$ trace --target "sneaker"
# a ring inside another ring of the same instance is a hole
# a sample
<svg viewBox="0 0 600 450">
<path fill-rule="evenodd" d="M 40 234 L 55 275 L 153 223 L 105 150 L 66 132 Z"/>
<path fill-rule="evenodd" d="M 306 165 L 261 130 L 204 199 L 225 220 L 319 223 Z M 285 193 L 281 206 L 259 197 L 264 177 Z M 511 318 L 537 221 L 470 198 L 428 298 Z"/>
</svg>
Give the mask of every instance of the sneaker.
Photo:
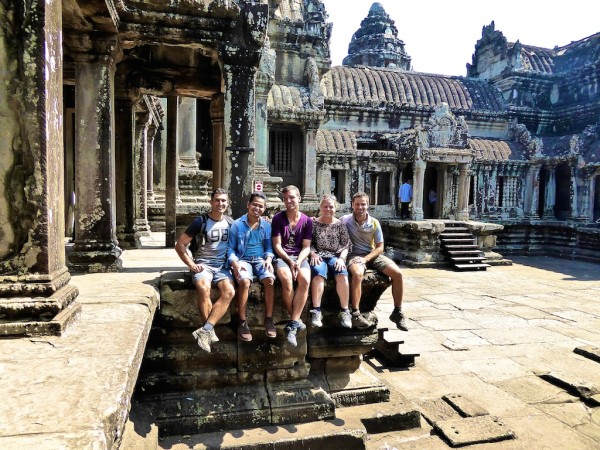
<svg viewBox="0 0 600 450">
<path fill-rule="evenodd" d="M 214 328 L 210 330 L 210 342 L 213 343 L 219 342 L 219 339 L 216 334 Z"/>
<path fill-rule="evenodd" d="M 211 335 L 210 331 L 204 329 L 204 328 L 200 328 L 195 330 L 192 334 L 197 341 L 198 346 L 203 350 L 209 353 L 212 351 L 210 346 L 211 340 Z"/>
<path fill-rule="evenodd" d="M 310 310 L 311 320 L 311 325 L 314 327 L 322 327 L 322 314 L 320 311 L 316 310 Z"/>
<path fill-rule="evenodd" d="M 276 336 L 276 329 L 273 322 L 273 319 L 269 317 L 265 319 L 265 331 L 266 335 L 270 338 L 275 338 Z"/>
<path fill-rule="evenodd" d="M 252 341 L 252 336 L 250 330 L 248 326 L 247 321 L 244 320 L 239 323 L 238 328 L 238 334 L 241 340 L 248 342 Z"/>
<path fill-rule="evenodd" d="M 352 328 L 352 314 L 347 310 L 343 311 L 340 311 L 339 316 L 342 327 L 348 328 Z"/>
<path fill-rule="evenodd" d="M 305 330 L 306 328 L 306 326 L 301 319 L 298 319 L 295 323 L 296 329 L 299 331 Z"/>
<path fill-rule="evenodd" d="M 402 312 L 392 312 L 392 313 L 389 317 L 390 320 L 396 324 L 397 328 L 403 331 L 408 331 L 405 318 Z"/>
<path fill-rule="evenodd" d="M 353 313 L 352 312 L 351 317 L 352 326 L 360 330 L 368 328 L 373 325 L 361 314 L 359 313 L 357 314 Z"/>
<path fill-rule="evenodd" d="M 295 328 L 293 328 L 288 331 L 287 332 L 287 339 L 290 344 L 294 347 L 297 347 L 297 338 L 296 340 L 297 332 L 298 330 Z"/>
</svg>

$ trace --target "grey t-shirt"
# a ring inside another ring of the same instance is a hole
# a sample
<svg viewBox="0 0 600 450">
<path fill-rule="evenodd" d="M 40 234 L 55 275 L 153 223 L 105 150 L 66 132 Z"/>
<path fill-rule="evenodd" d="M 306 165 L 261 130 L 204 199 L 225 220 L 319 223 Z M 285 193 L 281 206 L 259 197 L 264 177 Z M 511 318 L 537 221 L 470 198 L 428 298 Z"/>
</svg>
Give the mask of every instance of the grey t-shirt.
<svg viewBox="0 0 600 450">
<path fill-rule="evenodd" d="M 383 242 L 383 235 L 379 221 L 368 214 L 366 222 L 361 226 L 355 221 L 353 214 L 349 214 L 342 217 L 341 220 L 346 226 L 352 243 L 352 247 L 351 254 L 362 256 L 369 254 L 374 249 L 376 245 Z"/>
<path fill-rule="evenodd" d="M 200 232 L 201 222 L 194 221 L 186 230 L 186 234 L 198 240 L 199 245 L 194 255 L 194 261 L 198 264 L 204 264 L 218 269 L 224 265 L 226 258 L 226 253 L 229 237 L 230 225 L 225 218 L 219 221 L 215 221 L 208 216 L 204 233 L 204 238 L 197 236 Z M 202 240 L 205 242 L 202 244 Z"/>
</svg>

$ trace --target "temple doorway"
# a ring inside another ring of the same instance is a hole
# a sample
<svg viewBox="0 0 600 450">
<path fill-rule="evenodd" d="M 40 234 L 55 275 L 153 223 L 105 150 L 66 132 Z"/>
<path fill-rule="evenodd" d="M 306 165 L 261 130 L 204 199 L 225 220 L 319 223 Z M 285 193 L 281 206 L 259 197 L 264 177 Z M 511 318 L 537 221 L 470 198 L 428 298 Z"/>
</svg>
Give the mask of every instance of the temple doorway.
<svg viewBox="0 0 600 450">
<path fill-rule="evenodd" d="M 600 175 L 594 177 L 593 186 L 593 222 L 600 221 Z"/>
<path fill-rule="evenodd" d="M 545 202 L 546 196 L 547 172 L 546 168 L 541 168 L 539 175 L 539 188 L 538 205 L 538 209 L 537 214 L 539 218 L 543 217 L 544 213 Z"/>
<path fill-rule="evenodd" d="M 571 215 L 571 204 L 570 200 L 571 196 L 571 171 L 569 165 L 564 162 L 556 167 L 556 192 L 555 213 L 555 217 L 560 220 L 566 220 Z"/>
<path fill-rule="evenodd" d="M 437 175 L 438 169 L 437 165 L 428 164 L 425 171 L 423 190 L 423 204 L 422 206 L 425 219 L 431 219 L 438 218 L 438 200 L 439 196 L 438 187 L 438 179 Z"/>
</svg>

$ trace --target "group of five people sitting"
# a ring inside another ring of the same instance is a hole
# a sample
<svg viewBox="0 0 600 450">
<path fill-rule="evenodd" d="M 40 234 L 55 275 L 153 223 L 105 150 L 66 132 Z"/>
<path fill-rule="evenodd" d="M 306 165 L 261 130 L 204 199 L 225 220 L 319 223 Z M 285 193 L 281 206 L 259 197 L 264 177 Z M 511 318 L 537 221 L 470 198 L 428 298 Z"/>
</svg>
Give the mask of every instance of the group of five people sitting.
<svg viewBox="0 0 600 450">
<path fill-rule="evenodd" d="M 263 217 L 266 207 L 266 196 L 261 192 L 252 192 L 247 203 L 247 213 L 234 221 L 225 214 L 229 199 L 225 189 L 216 189 L 211 195 L 210 212 L 197 217 L 180 236 L 175 245 L 179 257 L 190 268 L 198 298 L 198 307 L 203 326 L 192 332 L 201 349 L 210 353 L 212 344 L 219 341 L 213 328 L 226 312 L 236 292 L 234 280 L 237 284 L 238 321 L 238 335 L 242 341 L 252 341 L 252 335 L 246 319 L 246 308 L 251 282 L 255 276 L 263 284 L 264 300 L 264 325 L 266 336 L 276 338 L 276 329 L 273 319 L 275 277 L 280 281 L 282 301 L 290 317 L 285 329 L 288 343 L 297 346 L 297 333 L 306 327 L 301 318 L 311 288 L 311 326 L 322 327 L 321 303 L 326 279 L 334 277 L 340 304 L 339 320 L 342 327 L 364 329 L 373 325 L 359 310 L 362 291 L 362 279 L 367 268 L 376 269 L 391 278 L 394 309 L 389 319 L 402 330 L 407 331 L 405 318 L 402 312 L 403 282 L 401 271 L 394 262 L 383 254 L 383 235 L 379 221 L 368 213 L 369 197 L 365 192 L 357 192 L 352 198 L 352 213 L 338 219 L 335 215 L 337 203 L 334 195 L 326 194 L 321 198 L 319 217 L 311 218 L 300 211 L 301 196 L 298 188 L 291 185 L 282 189 L 284 209 L 269 220 Z M 219 298 L 213 303 L 209 294 L 214 284 L 219 291 Z"/>
</svg>

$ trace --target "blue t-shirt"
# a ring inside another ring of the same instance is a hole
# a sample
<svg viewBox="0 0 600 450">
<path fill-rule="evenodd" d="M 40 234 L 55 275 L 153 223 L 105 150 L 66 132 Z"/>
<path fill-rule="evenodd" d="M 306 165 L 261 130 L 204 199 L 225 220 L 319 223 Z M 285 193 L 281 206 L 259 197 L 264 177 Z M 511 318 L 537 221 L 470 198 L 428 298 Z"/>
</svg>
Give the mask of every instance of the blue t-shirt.
<svg viewBox="0 0 600 450">
<path fill-rule="evenodd" d="M 255 257 L 259 257 L 262 258 L 264 254 L 263 244 L 261 236 L 260 228 L 258 228 L 251 231 L 244 253 L 241 259 L 246 260 L 250 260 Z"/>
</svg>

